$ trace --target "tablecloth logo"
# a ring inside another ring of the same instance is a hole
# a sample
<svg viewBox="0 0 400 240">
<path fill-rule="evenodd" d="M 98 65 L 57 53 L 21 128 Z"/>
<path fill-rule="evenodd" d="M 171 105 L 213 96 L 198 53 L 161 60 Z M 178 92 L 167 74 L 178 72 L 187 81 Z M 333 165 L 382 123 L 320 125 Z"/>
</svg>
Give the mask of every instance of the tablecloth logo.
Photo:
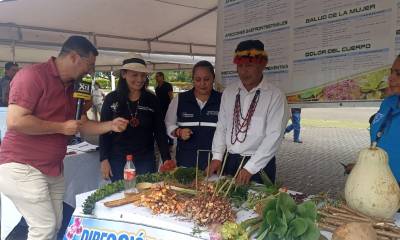
<svg viewBox="0 0 400 240">
<path fill-rule="evenodd" d="M 129 232 L 125 230 L 119 231 L 111 230 L 100 228 L 96 220 L 88 219 L 83 219 L 79 217 L 75 217 L 71 222 L 68 228 L 64 237 L 64 240 L 149 240 L 154 239 L 146 237 L 146 231 L 142 229 L 139 230 L 135 233 Z M 96 225 L 98 227 L 92 227 Z"/>
</svg>

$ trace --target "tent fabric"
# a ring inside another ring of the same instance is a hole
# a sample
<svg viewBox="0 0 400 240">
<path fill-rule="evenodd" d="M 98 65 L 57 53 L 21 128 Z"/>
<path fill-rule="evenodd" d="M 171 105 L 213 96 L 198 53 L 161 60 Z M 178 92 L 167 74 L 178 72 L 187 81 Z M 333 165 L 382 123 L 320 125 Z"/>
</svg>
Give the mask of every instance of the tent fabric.
<svg viewBox="0 0 400 240">
<path fill-rule="evenodd" d="M 72 34 L 84 35 L 93 41 L 99 49 L 104 50 L 122 52 L 139 52 L 169 54 L 196 55 L 202 55 L 211 56 L 215 55 L 217 14 L 218 0 L 101 0 L 13 0 L 0 2 L 0 43 L 8 45 L 51 46 L 59 46 Z"/>
<path fill-rule="evenodd" d="M 47 61 L 50 56 L 57 56 L 61 48 L 58 47 L 18 46 L 13 47 L 6 45 L 0 45 L 0 68 L 3 68 L 6 62 L 14 60 L 21 66 L 29 64 Z M 189 70 L 197 62 L 201 60 L 207 60 L 214 64 L 215 59 L 214 57 L 200 56 L 167 55 L 158 54 L 140 53 L 148 63 L 150 69 L 155 71 L 160 70 Z M 128 52 L 105 51 L 101 50 L 99 55 L 96 60 L 96 71 L 112 71 L 120 66 L 121 66 L 123 60 L 128 58 L 132 54 Z M 15 54 L 13 57 L 13 50 Z"/>
</svg>

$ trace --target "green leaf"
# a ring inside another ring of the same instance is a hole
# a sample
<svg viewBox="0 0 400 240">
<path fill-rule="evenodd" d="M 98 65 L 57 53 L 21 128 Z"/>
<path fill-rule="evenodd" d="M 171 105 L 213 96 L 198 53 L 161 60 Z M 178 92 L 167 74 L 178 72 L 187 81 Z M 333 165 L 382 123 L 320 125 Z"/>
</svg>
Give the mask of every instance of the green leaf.
<svg viewBox="0 0 400 240">
<path fill-rule="evenodd" d="M 266 202 L 264 209 L 263 216 L 265 217 L 269 210 L 270 211 L 276 211 L 277 201 L 278 200 L 274 197 L 270 197 L 272 198 L 269 198 Z"/>
<path fill-rule="evenodd" d="M 271 234 L 272 233 L 279 237 L 283 237 L 286 234 L 287 228 L 286 220 L 284 216 L 282 218 L 278 215 L 276 211 L 269 211 L 266 216 L 267 221 L 270 226 L 272 226 L 271 230 Z"/>
<path fill-rule="evenodd" d="M 265 216 L 269 225 L 275 225 L 279 220 L 279 218 L 276 212 L 274 211 L 269 211 L 266 216 Z"/>
<path fill-rule="evenodd" d="M 290 198 L 290 195 L 286 193 L 280 193 L 278 197 L 277 204 L 277 211 L 279 207 L 280 211 L 281 210 L 283 215 L 285 215 L 287 221 L 289 222 L 295 217 L 296 207 L 297 207 L 295 202 L 291 196 Z"/>
<path fill-rule="evenodd" d="M 265 239 L 266 240 L 283 240 L 283 238 L 272 232 L 269 232 Z"/>
<path fill-rule="evenodd" d="M 266 217 L 265 216 L 260 227 L 258 231 L 257 238 L 258 240 L 259 238 L 260 237 L 264 234 L 265 234 L 264 237 L 265 237 L 269 230 L 270 225 L 269 225 Z M 264 239 L 262 238 L 260 238 L 260 239 Z"/>
<path fill-rule="evenodd" d="M 264 231 L 260 233 L 256 240 L 264 240 L 266 237 L 269 231 L 269 229 L 265 229 Z"/>
<path fill-rule="evenodd" d="M 297 215 L 300 217 L 308 219 L 314 222 L 316 220 L 317 216 L 317 211 L 315 203 L 311 201 L 305 201 L 297 206 Z"/>
<path fill-rule="evenodd" d="M 289 230 L 288 233 L 294 238 L 296 238 L 300 236 L 305 233 L 308 227 L 308 223 L 307 223 L 306 219 L 302 218 L 295 218 L 294 220 L 290 222 L 289 226 Z"/>
<path fill-rule="evenodd" d="M 259 174 L 260 174 L 261 179 L 264 185 L 268 187 L 271 186 L 275 185 L 273 183 L 263 169 Z"/>
<path fill-rule="evenodd" d="M 302 235 L 300 236 L 302 237 L 298 239 L 300 240 L 318 240 L 320 236 L 320 232 L 316 224 L 312 221 L 308 219 L 305 219 L 305 220 L 307 224 L 307 228 L 306 232 Z"/>
</svg>

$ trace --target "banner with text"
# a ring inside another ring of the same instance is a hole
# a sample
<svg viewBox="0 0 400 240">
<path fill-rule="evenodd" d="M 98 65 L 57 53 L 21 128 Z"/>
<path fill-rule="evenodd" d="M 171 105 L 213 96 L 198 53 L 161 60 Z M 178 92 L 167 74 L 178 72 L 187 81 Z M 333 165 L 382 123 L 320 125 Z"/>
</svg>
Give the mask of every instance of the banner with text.
<svg viewBox="0 0 400 240">
<path fill-rule="evenodd" d="M 376 100 L 384 98 L 387 93 L 387 79 L 390 67 L 395 57 L 400 51 L 400 0 L 333 0 L 329 1 L 311 0 L 253 0 L 249 1 L 241 0 L 220 0 L 218 14 L 217 53 L 216 60 L 218 81 L 224 86 L 239 79 L 233 61 L 234 50 L 239 42 L 249 39 L 257 39 L 263 42 L 269 57 L 269 61 L 263 76 L 285 92 L 290 103 L 300 103 L 308 101 L 319 102 L 330 102 L 358 100 Z"/>
</svg>

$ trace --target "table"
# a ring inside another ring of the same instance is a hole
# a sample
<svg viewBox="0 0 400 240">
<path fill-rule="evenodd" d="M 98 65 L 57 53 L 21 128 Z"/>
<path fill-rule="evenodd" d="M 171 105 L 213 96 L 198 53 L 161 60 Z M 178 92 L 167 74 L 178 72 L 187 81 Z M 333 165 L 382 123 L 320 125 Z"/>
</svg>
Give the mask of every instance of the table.
<svg viewBox="0 0 400 240">
<path fill-rule="evenodd" d="M 99 151 L 94 151 L 96 152 L 73 154 L 75 155 L 69 155 L 64 158 L 65 193 L 64 202 L 75 208 L 76 204 L 75 197 L 78 194 L 90 191 L 99 188 L 104 183 L 101 176 L 99 157 Z M 1 239 L 3 240 L 15 226 L 21 218 L 21 216 L 11 201 L 2 194 L 1 197 L 1 208 L 3 209 L 1 213 Z"/>
<path fill-rule="evenodd" d="M 70 226 L 65 233 L 76 234 L 74 237 L 69 238 L 65 235 L 64 240 L 91 239 L 125 239 L 121 234 L 126 234 L 127 239 L 139 239 L 143 240 L 150 239 L 154 240 L 163 239 L 175 239 L 179 240 L 194 239 L 201 239 L 206 240 L 210 239 L 210 232 L 204 230 L 197 234 L 193 234 L 193 230 L 195 229 L 195 225 L 190 221 L 164 214 L 158 215 L 152 215 L 150 209 L 144 207 L 140 207 L 130 204 L 114 208 L 106 208 L 103 203 L 107 201 L 118 199 L 123 197 L 123 193 L 118 193 L 108 197 L 96 203 L 95 209 L 93 215 L 83 215 L 82 204 L 85 200 L 92 192 L 76 195 L 77 206 L 71 220 Z M 253 211 L 240 210 L 237 214 L 237 221 L 241 222 L 245 220 L 257 216 Z M 322 231 L 321 234 L 330 239 L 332 234 Z M 80 234 L 77 234 L 76 228 L 82 227 Z M 94 237 L 98 234 L 99 238 Z"/>
</svg>

